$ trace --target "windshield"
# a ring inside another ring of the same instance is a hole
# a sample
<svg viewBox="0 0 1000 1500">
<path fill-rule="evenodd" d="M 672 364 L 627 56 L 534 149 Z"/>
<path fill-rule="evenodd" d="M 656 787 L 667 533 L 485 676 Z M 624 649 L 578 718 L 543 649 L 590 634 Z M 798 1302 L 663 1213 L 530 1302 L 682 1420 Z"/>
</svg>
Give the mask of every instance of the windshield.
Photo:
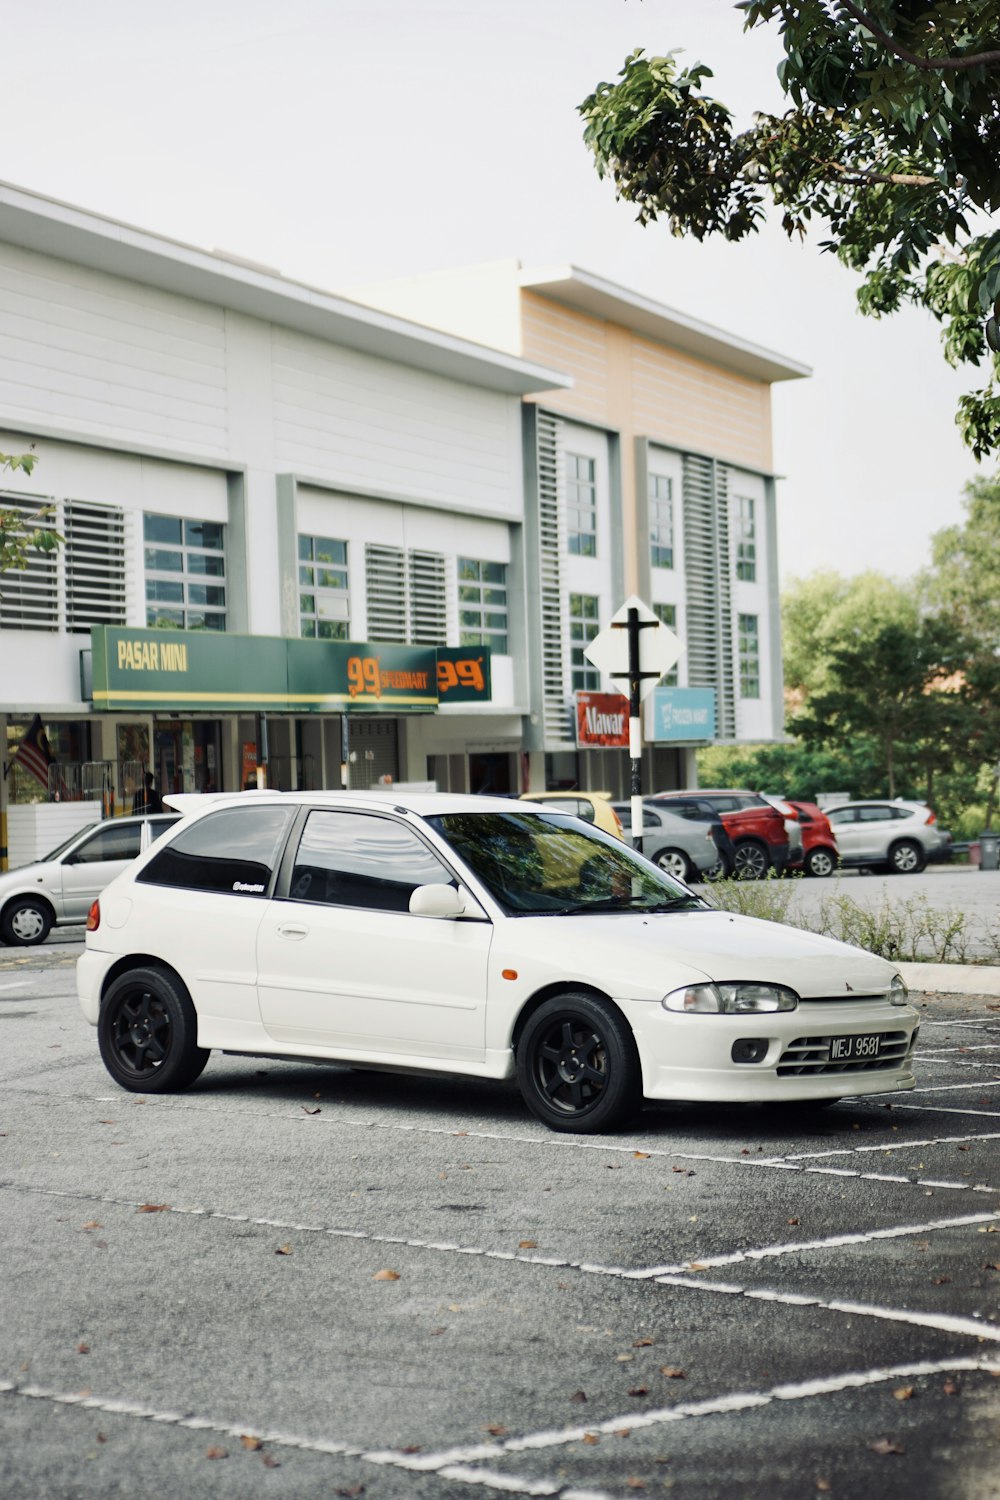
<svg viewBox="0 0 1000 1500">
<path fill-rule="evenodd" d="M 99 825 L 95 822 L 86 824 L 83 828 L 77 828 L 72 834 L 43 857 L 40 862 L 46 862 L 55 860 L 80 839 L 83 834 L 91 832 Z"/>
<path fill-rule="evenodd" d="M 685 887 L 608 834 L 567 815 L 515 811 L 449 814 L 429 818 L 430 825 L 442 836 L 509 915 L 641 912 L 709 908 Z"/>
</svg>

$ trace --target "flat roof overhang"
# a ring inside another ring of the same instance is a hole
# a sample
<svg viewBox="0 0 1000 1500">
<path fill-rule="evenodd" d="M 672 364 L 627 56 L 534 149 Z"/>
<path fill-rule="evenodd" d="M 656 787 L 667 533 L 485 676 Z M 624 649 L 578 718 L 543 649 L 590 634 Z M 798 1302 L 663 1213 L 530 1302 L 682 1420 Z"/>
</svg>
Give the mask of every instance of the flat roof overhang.
<svg viewBox="0 0 1000 1500">
<path fill-rule="evenodd" d="M 726 334 L 720 329 L 568 264 L 541 270 L 521 270 L 521 287 L 588 316 L 625 327 L 650 339 L 767 384 L 810 377 L 811 367 L 741 338 Z"/>
<path fill-rule="evenodd" d="M 40 253 L 240 313 L 376 357 L 458 381 L 515 396 L 573 386 L 569 376 L 515 356 L 424 327 L 283 277 L 278 271 L 217 252 L 201 250 L 0 181 L 0 240 Z"/>
</svg>

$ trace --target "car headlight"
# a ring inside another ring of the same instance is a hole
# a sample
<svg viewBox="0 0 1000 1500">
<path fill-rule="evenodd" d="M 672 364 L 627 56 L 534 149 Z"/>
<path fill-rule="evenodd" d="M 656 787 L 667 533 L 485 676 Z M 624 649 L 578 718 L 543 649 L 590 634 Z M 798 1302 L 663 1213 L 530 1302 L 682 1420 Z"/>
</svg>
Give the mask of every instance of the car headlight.
<svg viewBox="0 0 1000 1500">
<path fill-rule="evenodd" d="M 908 998 L 908 988 L 901 975 L 897 972 L 891 980 L 887 996 L 890 1004 L 897 1006 L 906 1005 Z"/>
<path fill-rule="evenodd" d="M 703 984 L 687 986 L 668 993 L 662 1000 L 663 1007 L 673 1012 L 692 1013 L 753 1014 L 795 1010 L 798 1004 L 798 996 L 794 991 L 784 986 L 748 982 L 742 983 Z"/>
</svg>

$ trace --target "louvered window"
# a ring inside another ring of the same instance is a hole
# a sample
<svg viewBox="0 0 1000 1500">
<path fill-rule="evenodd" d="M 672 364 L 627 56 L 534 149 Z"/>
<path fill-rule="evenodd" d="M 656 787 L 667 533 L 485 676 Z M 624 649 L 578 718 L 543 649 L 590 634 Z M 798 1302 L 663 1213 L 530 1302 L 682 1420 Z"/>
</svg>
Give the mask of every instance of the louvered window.
<svg viewBox="0 0 1000 1500">
<path fill-rule="evenodd" d="M 543 702 L 543 720 L 545 743 L 549 747 L 574 746 L 573 719 L 567 702 L 564 666 L 564 608 L 562 596 L 562 556 L 564 549 L 562 510 L 564 477 L 561 422 L 540 410 L 537 414 L 536 444 L 538 499 L 538 570 L 541 613 Z"/>
<path fill-rule="evenodd" d="M 717 693 L 718 731 L 719 738 L 735 738 L 734 670 L 727 481 L 727 469 L 711 460 L 694 455 L 683 455 L 684 548 L 686 589 L 685 624 L 689 686 L 712 687 Z"/>
<path fill-rule="evenodd" d="M 61 544 L 51 553 L 29 550 L 26 568 L 8 571 L 0 577 L 0 628 L 85 633 L 94 625 L 123 625 L 126 620 L 125 515 L 121 509 L 89 502 L 0 497 L 0 508 L 20 514 L 24 533 L 48 527 L 61 535 Z"/>
<path fill-rule="evenodd" d="M 405 557 L 403 549 L 368 543 L 365 550 L 366 572 L 367 634 L 368 641 L 406 642 L 406 576 Z"/>
<path fill-rule="evenodd" d="M 7 630 L 57 631 L 59 627 L 59 572 L 60 564 L 58 552 L 45 553 L 33 549 L 28 552 L 26 568 L 18 570 L 8 570 L 0 576 L 0 628 Z M 52 501 L 11 496 L 0 496 L 0 509 L 16 513 L 23 520 L 22 533 L 29 533 L 40 527 L 59 529 L 58 514 L 43 514 L 52 505 Z"/>
<path fill-rule="evenodd" d="M 419 645 L 444 645 L 447 640 L 447 597 L 445 559 L 443 555 L 419 550 L 411 550 L 408 555 L 409 593 L 409 643 Z"/>
<path fill-rule="evenodd" d="M 65 581 L 65 627 L 68 632 L 86 633 L 94 625 L 123 625 L 126 621 L 125 518 L 122 509 L 77 501 L 65 503 L 63 521 Z"/>
</svg>

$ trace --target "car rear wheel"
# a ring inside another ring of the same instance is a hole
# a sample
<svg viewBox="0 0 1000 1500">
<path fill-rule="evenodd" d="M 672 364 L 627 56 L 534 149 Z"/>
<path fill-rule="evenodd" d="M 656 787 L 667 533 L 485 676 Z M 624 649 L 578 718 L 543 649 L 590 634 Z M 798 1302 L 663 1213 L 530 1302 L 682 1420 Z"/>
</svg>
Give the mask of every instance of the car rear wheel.
<svg viewBox="0 0 1000 1500">
<path fill-rule="evenodd" d="M 138 968 L 119 976 L 109 987 L 102 1003 L 98 1027 L 99 1050 L 108 1072 L 121 1087 L 141 1094 L 185 1090 L 202 1072 L 211 1053 L 197 1045 L 197 1018 L 192 1002 L 177 977 L 162 969 Z"/>
<path fill-rule="evenodd" d="M 517 1073 L 519 1088 L 530 1111 L 555 1131 L 589 1133 L 610 1130 L 625 1121 L 641 1105 L 641 1069 L 634 1039 L 623 1017 L 606 1002 L 578 991 L 553 998 L 543 1003 L 528 1020 L 517 1047 Z"/>
<path fill-rule="evenodd" d="M 734 877 L 740 880 L 760 880 L 766 878 L 770 865 L 769 857 L 765 848 L 757 842 L 747 840 L 737 844 L 735 856 Z"/>
<path fill-rule="evenodd" d="M 53 921 L 52 912 L 45 903 L 34 898 L 16 898 L 5 907 L 0 924 L 0 934 L 6 944 L 17 946 L 28 946 L 43 943 L 50 931 Z"/>
<path fill-rule="evenodd" d="M 891 869 L 896 873 L 903 874 L 916 874 L 922 871 L 926 863 L 924 852 L 920 845 L 911 840 L 903 840 L 893 845 L 890 851 L 889 860 Z"/>
<path fill-rule="evenodd" d="M 819 846 L 809 851 L 805 859 L 805 873 L 810 876 L 823 878 L 831 876 L 835 871 L 837 864 L 837 858 L 833 851 L 824 846 Z"/>
<path fill-rule="evenodd" d="M 689 859 L 680 849 L 664 849 L 657 852 L 653 859 L 654 863 L 668 874 L 685 883 L 690 883 L 697 875 Z"/>
</svg>

